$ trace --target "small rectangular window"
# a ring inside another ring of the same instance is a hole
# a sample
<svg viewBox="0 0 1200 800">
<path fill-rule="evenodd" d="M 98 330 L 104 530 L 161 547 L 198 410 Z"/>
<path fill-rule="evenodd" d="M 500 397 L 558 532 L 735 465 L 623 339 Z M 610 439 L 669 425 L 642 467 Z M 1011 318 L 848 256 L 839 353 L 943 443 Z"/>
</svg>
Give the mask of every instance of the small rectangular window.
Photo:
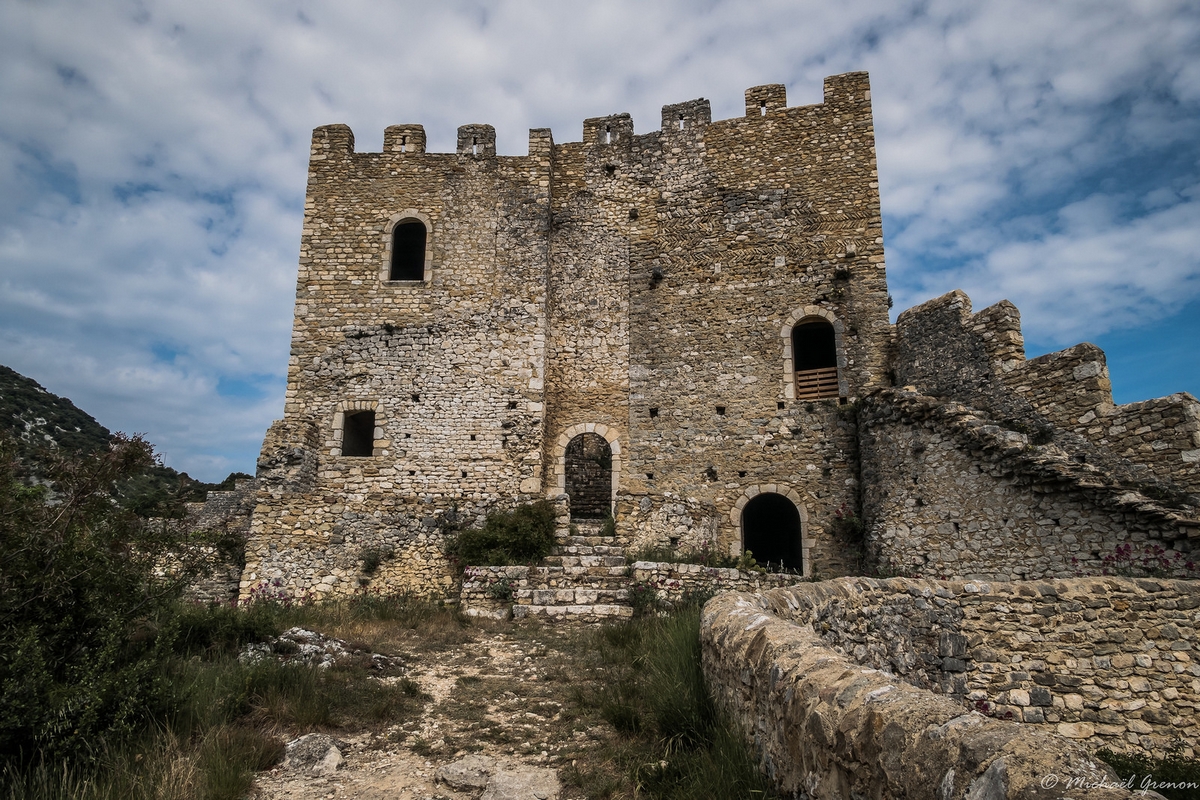
<svg viewBox="0 0 1200 800">
<path fill-rule="evenodd" d="M 358 457 L 373 456 L 375 421 L 375 411 L 369 411 L 347 412 L 344 417 L 341 452 L 343 456 Z"/>
</svg>

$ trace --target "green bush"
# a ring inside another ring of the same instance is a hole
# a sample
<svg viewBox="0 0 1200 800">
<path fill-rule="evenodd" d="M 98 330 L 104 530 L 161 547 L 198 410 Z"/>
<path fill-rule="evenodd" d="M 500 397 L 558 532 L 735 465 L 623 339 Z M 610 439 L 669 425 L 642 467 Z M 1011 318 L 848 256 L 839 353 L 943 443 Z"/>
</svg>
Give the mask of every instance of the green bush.
<svg viewBox="0 0 1200 800">
<path fill-rule="evenodd" d="M 488 514 L 482 527 L 463 530 L 447 544 L 447 553 L 460 567 L 473 566 L 504 566 L 537 562 L 549 554 L 554 544 L 555 516 L 553 506 L 547 501 L 539 501 L 509 510 Z"/>
<path fill-rule="evenodd" d="M 1169 800 L 1197 800 L 1200 796 L 1200 759 L 1184 757 L 1178 744 L 1161 759 L 1142 754 L 1128 753 L 1119 753 L 1105 749 L 1097 751 L 1096 756 L 1114 769 L 1123 782 L 1132 788 L 1157 791 Z"/>
<path fill-rule="evenodd" d="M 170 714 L 178 698 L 162 668 L 173 655 L 173 637 L 178 629 L 170 614 L 183 583 L 206 565 L 203 542 L 164 520 L 146 520 L 115 502 L 114 491 L 119 482 L 155 463 L 152 449 L 143 440 L 115 435 L 106 450 L 75 459 L 56 457 L 46 469 L 52 487 L 28 487 L 18 480 L 12 440 L 0 441 L 0 758 L 26 762 L 38 755 L 49 760 L 85 757 L 107 739 L 118 741 L 133 736 L 153 717 Z M 156 568 L 165 563 L 173 565 L 166 575 Z"/>
</svg>

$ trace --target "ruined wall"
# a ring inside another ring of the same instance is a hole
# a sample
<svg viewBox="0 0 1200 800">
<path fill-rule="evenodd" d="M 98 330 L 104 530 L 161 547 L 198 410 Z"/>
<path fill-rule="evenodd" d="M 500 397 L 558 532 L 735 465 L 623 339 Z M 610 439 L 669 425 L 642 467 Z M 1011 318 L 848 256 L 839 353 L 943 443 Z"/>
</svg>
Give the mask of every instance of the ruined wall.
<svg viewBox="0 0 1200 800">
<path fill-rule="evenodd" d="M 763 766 L 779 791 L 787 796 L 896 798 L 933 796 L 1006 798 L 1060 796 L 1074 786 L 1089 798 L 1120 798 L 1134 796 L 1117 785 L 1115 774 L 1076 742 L 1038 726 L 996 719 L 968 709 L 960 700 L 911 685 L 900 675 L 866 666 L 838 652 L 819 636 L 820 612 L 845 607 L 853 614 L 859 593 L 883 589 L 885 596 L 906 590 L 904 582 L 842 579 L 816 584 L 800 584 L 759 594 L 726 593 L 706 603 L 701 620 L 702 657 L 706 679 L 717 699 L 753 743 Z M 1059 787 L 1051 793 L 1045 782 L 1051 775 Z M 864 617 L 875 607 L 862 604 Z"/>
<path fill-rule="evenodd" d="M 1115 407 L 1104 351 L 1088 342 L 1026 361 L 1018 309 L 1006 300 L 972 316 L 966 324 L 970 331 L 984 342 L 994 370 L 1006 386 L 1029 403 L 1036 412 L 1062 430 L 1076 433 L 1093 443 L 1152 470 L 1157 475 L 1192 493 L 1200 493 L 1200 401 L 1185 393 Z"/>
<path fill-rule="evenodd" d="M 878 394 L 862 409 L 863 511 L 872 555 L 901 573 L 943 578 L 1015 580 L 1099 573 L 1119 545 L 1128 541 L 1140 547 L 1149 540 L 1188 551 L 1187 532 L 1179 518 L 1166 514 L 1139 513 L 1139 495 L 1103 486 L 1102 476 L 1054 448 L 1033 446 L 1027 434 L 1002 428 L 962 407 L 948 409 L 938 400 L 894 391 Z"/>
<path fill-rule="evenodd" d="M 953 292 L 902 313 L 897 321 L 894 369 L 900 389 L 881 389 L 865 399 L 858 413 L 863 485 L 863 515 L 869 552 L 884 566 L 929 577 L 1011 579 L 1098 573 L 1120 544 L 1154 541 L 1183 553 L 1189 552 L 1200 529 L 1196 499 L 1174 480 L 1178 472 L 1129 461 L 1104 438 L 1086 429 L 1097 413 L 1114 414 L 1102 352 L 1088 344 L 1025 362 L 1017 309 L 1005 302 L 973 315 L 966 294 Z M 1180 417 L 1138 430 L 1148 450 L 1161 453 L 1188 424 Z"/>
</svg>

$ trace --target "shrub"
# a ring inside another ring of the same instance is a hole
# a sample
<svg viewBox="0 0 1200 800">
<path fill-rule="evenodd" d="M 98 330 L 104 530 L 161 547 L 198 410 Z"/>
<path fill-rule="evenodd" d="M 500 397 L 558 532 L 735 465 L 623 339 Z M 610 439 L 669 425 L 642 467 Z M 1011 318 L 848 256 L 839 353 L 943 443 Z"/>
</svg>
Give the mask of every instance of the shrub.
<svg viewBox="0 0 1200 800">
<path fill-rule="evenodd" d="M 655 612 L 659 608 L 660 600 L 657 585 L 652 582 L 636 581 L 631 584 L 628 590 L 628 598 L 635 616 L 643 616 Z"/>
<path fill-rule="evenodd" d="M 1200 759 L 1183 757 L 1180 746 L 1177 742 L 1162 759 L 1135 753 L 1119 753 L 1104 749 L 1097 751 L 1096 756 L 1114 769 L 1124 784 L 1137 789 L 1156 791 L 1170 800 L 1194 800 L 1200 796 Z"/>
<path fill-rule="evenodd" d="M 490 566 L 503 566 L 536 562 L 548 555 L 554 544 L 555 516 L 553 506 L 547 501 L 541 501 L 505 511 L 489 513 L 481 527 L 464 530 L 447 544 L 447 553 L 461 568 L 469 565 Z"/>
<path fill-rule="evenodd" d="M 0 756 L 27 763 L 39 752 L 46 760 L 85 757 L 108 739 L 128 739 L 153 716 L 169 713 L 178 699 L 162 669 L 173 654 L 173 637 L 179 628 L 171 622 L 171 610 L 183 583 L 207 565 L 205 543 L 179 526 L 140 517 L 115 503 L 115 485 L 155 462 L 151 447 L 140 439 L 116 435 L 106 450 L 75 459 L 56 457 L 47 470 L 53 494 L 42 487 L 29 488 L 17 480 L 11 439 L 0 444 Z M 167 574 L 157 567 L 170 562 Z"/>
</svg>

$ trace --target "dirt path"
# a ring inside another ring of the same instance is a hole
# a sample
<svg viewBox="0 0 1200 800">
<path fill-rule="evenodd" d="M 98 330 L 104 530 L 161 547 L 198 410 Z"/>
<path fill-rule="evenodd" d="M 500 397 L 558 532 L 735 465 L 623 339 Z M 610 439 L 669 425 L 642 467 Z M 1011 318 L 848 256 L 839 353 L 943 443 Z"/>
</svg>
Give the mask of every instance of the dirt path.
<svg viewBox="0 0 1200 800">
<path fill-rule="evenodd" d="M 256 784 L 259 797 L 298 800 L 349 798 L 401 800 L 477 798 L 483 789 L 458 791 L 436 779 L 440 767 L 473 753 L 493 757 L 501 766 L 552 768 L 563 778 L 579 755 L 595 748 L 613 734 L 608 726 L 580 712 L 572 697 L 588 679 L 578 673 L 578 648 L 587 647 L 586 636 L 577 629 L 506 625 L 472 630 L 468 641 L 426 651 L 418 640 L 404 643 L 397 650 L 407 665 L 407 676 L 431 697 L 421 711 L 404 720 L 349 734 L 330 732 L 344 744 L 340 768 L 326 775 L 282 766 L 260 775 Z M 584 800 L 583 791 L 565 785 L 561 800 Z"/>
</svg>

